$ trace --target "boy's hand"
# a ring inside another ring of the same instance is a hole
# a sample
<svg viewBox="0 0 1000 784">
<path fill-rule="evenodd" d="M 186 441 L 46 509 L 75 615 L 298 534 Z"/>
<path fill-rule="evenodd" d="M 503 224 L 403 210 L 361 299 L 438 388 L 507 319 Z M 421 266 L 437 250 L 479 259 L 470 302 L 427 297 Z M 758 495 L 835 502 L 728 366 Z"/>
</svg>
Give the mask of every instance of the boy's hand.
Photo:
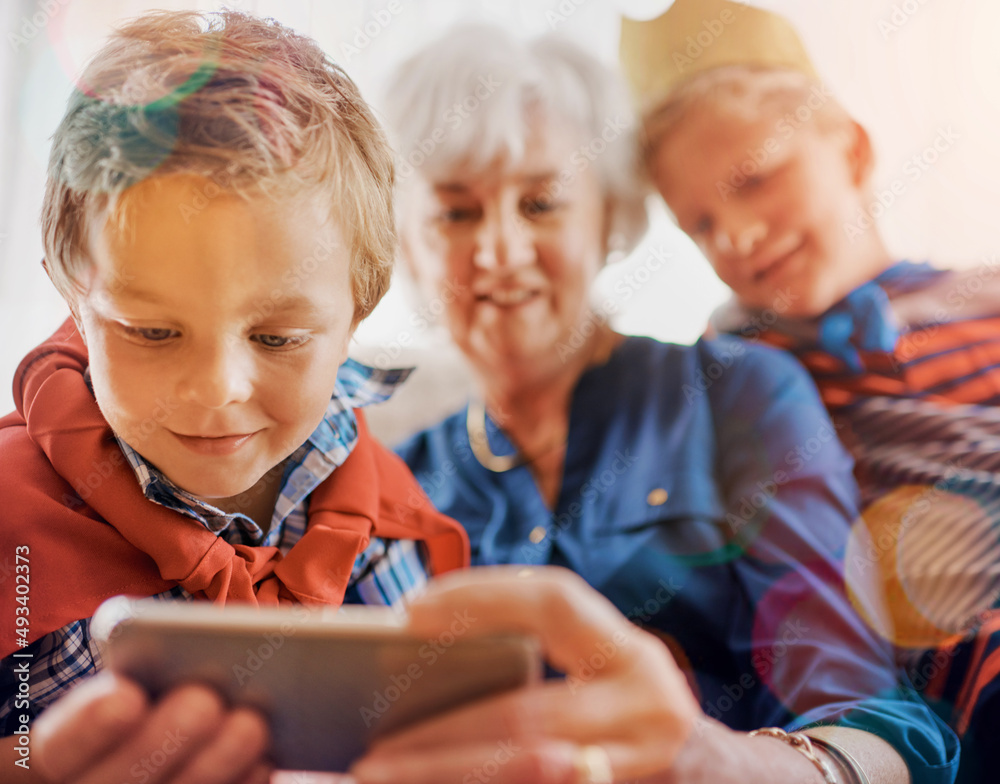
<svg viewBox="0 0 1000 784">
<path fill-rule="evenodd" d="M 271 771 L 266 757 L 270 737 L 263 717 L 247 708 L 228 708 L 214 691 L 198 684 L 177 688 L 152 705 L 140 686 L 107 670 L 73 689 L 38 718 L 32 731 L 32 766 L 53 781 L 89 784 L 130 781 L 139 784 L 246 784 L 267 783 Z"/>
</svg>

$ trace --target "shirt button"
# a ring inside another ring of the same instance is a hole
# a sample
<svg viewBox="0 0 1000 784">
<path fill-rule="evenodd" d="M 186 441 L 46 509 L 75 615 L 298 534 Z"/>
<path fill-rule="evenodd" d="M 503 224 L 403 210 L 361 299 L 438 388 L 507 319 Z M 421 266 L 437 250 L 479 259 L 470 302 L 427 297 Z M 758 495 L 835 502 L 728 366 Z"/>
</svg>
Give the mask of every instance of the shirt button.
<svg viewBox="0 0 1000 784">
<path fill-rule="evenodd" d="M 656 488 L 649 493 L 647 497 L 647 503 L 651 506 L 660 506 L 667 502 L 668 496 L 668 492 L 662 488 Z"/>
<path fill-rule="evenodd" d="M 547 533 L 544 526 L 537 526 L 532 529 L 529 535 L 529 540 L 533 543 L 538 544 L 546 537 Z"/>
</svg>

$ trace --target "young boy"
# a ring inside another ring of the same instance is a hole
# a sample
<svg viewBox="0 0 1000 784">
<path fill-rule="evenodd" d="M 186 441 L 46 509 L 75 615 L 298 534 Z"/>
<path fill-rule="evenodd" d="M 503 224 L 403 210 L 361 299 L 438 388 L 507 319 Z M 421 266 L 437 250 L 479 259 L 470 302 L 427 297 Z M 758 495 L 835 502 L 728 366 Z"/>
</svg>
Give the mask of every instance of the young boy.
<svg viewBox="0 0 1000 784">
<path fill-rule="evenodd" d="M 646 105 L 647 159 L 651 176 L 681 228 L 697 243 L 735 298 L 713 315 L 711 327 L 790 350 L 807 366 L 857 463 L 856 473 L 869 506 L 848 556 L 848 569 L 858 580 L 878 565 L 886 593 L 885 633 L 906 652 L 916 684 L 930 697 L 950 703 L 945 712 L 959 730 L 997 726 L 989 716 L 990 673 L 1000 665 L 1000 639 L 991 641 L 992 610 L 1000 593 L 999 478 L 995 454 L 1000 422 L 1000 346 L 1000 285 L 993 265 L 959 273 L 893 259 L 872 220 L 874 151 L 867 133 L 814 77 L 803 50 L 778 62 L 766 52 L 777 27 L 787 45 L 795 31 L 773 14 L 712 1 L 734 20 L 724 34 L 740 40 L 741 52 L 727 59 L 726 42 L 720 37 L 709 61 L 672 80 L 666 90 L 633 71 Z M 658 32 L 635 25 L 623 36 L 623 46 L 651 44 Z M 925 671 L 920 651 L 948 652 Z M 977 649 L 955 645 L 981 627 Z M 675 14 L 668 34 L 676 41 L 685 34 Z M 678 2 L 678 14 L 695 4 Z"/>
<path fill-rule="evenodd" d="M 89 65 L 54 137 L 42 220 L 48 273 L 70 308 L 72 319 L 20 364 L 14 383 L 17 411 L 0 420 L 0 540 L 7 567 L 2 602 L 0 705 L 5 782 L 12 771 L 28 780 L 118 781 L 127 780 L 229 781 L 266 780 L 267 732 L 256 713 L 228 709 L 207 689 L 186 686 L 152 706 L 134 684 L 105 674 L 72 688 L 101 668 L 101 654 L 90 636 L 90 618 L 103 599 L 119 593 L 212 601 L 399 604 L 435 574 L 467 563 L 467 544 L 460 526 L 432 510 L 401 461 L 373 441 L 357 408 L 386 398 L 406 374 L 376 371 L 347 360 L 348 341 L 387 289 L 394 255 L 391 150 L 353 83 L 314 43 L 276 24 L 231 11 L 215 15 L 157 12 L 118 29 Z M 177 741 L 163 753 L 166 731 Z"/>
</svg>

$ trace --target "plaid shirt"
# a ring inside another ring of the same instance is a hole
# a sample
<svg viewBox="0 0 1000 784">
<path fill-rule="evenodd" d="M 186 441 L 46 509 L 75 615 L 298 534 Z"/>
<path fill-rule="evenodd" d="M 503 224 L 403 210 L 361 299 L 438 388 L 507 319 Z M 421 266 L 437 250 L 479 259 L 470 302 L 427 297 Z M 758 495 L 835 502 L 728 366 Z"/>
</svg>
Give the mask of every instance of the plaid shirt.
<svg viewBox="0 0 1000 784">
<path fill-rule="evenodd" d="M 358 431 L 354 409 L 386 400 L 409 375 L 409 370 L 376 370 L 349 359 L 339 370 L 335 390 L 322 422 L 303 445 L 286 460 L 279 498 L 267 534 L 247 515 L 225 513 L 175 485 L 126 443 L 118 441 L 148 499 L 192 518 L 229 543 L 257 546 L 277 546 L 284 555 L 296 544 L 305 532 L 309 493 L 346 460 L 357 441 Z M 80 619 L 36 641 L 21 653 L 32 652 L 30 680 L 30 715 L 32 719 L 80 680 L 102 669 L 102 656 L 90 633 L 90 619 Z M 414 541 L 373 539 L 365 551 L 357 557 L 344 603 L 377 604 L 400 608 L 426 584 L 428 572 L 423 551 Z M 14 659 L 7 658 L 0 673 L 0 736 L 8 736 L 15 730 L 14 705 L 17 684 L 13 673 Z M 179 585 L 153 598 L 190 601 L 194 598 Z"/>
</svg>

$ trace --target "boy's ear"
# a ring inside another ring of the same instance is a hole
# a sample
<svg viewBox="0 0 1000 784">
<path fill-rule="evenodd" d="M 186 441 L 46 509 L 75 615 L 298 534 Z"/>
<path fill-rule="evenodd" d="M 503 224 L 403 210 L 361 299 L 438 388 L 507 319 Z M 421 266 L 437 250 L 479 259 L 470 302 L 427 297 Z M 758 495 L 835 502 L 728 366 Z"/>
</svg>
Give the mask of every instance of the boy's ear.
<svg viewBox="0 0 1000 784">
<path fill-rule="evenodd" d="M 871 139 L 866 129 L 858 122 L 851 120 L 848 129 L 848 143 L 847 154 L 851 172 L 852 180 L 856 186 L 863 187 L 867 185 L 873 175 L 875 166 L 875 155 Z"/>
</svg>

